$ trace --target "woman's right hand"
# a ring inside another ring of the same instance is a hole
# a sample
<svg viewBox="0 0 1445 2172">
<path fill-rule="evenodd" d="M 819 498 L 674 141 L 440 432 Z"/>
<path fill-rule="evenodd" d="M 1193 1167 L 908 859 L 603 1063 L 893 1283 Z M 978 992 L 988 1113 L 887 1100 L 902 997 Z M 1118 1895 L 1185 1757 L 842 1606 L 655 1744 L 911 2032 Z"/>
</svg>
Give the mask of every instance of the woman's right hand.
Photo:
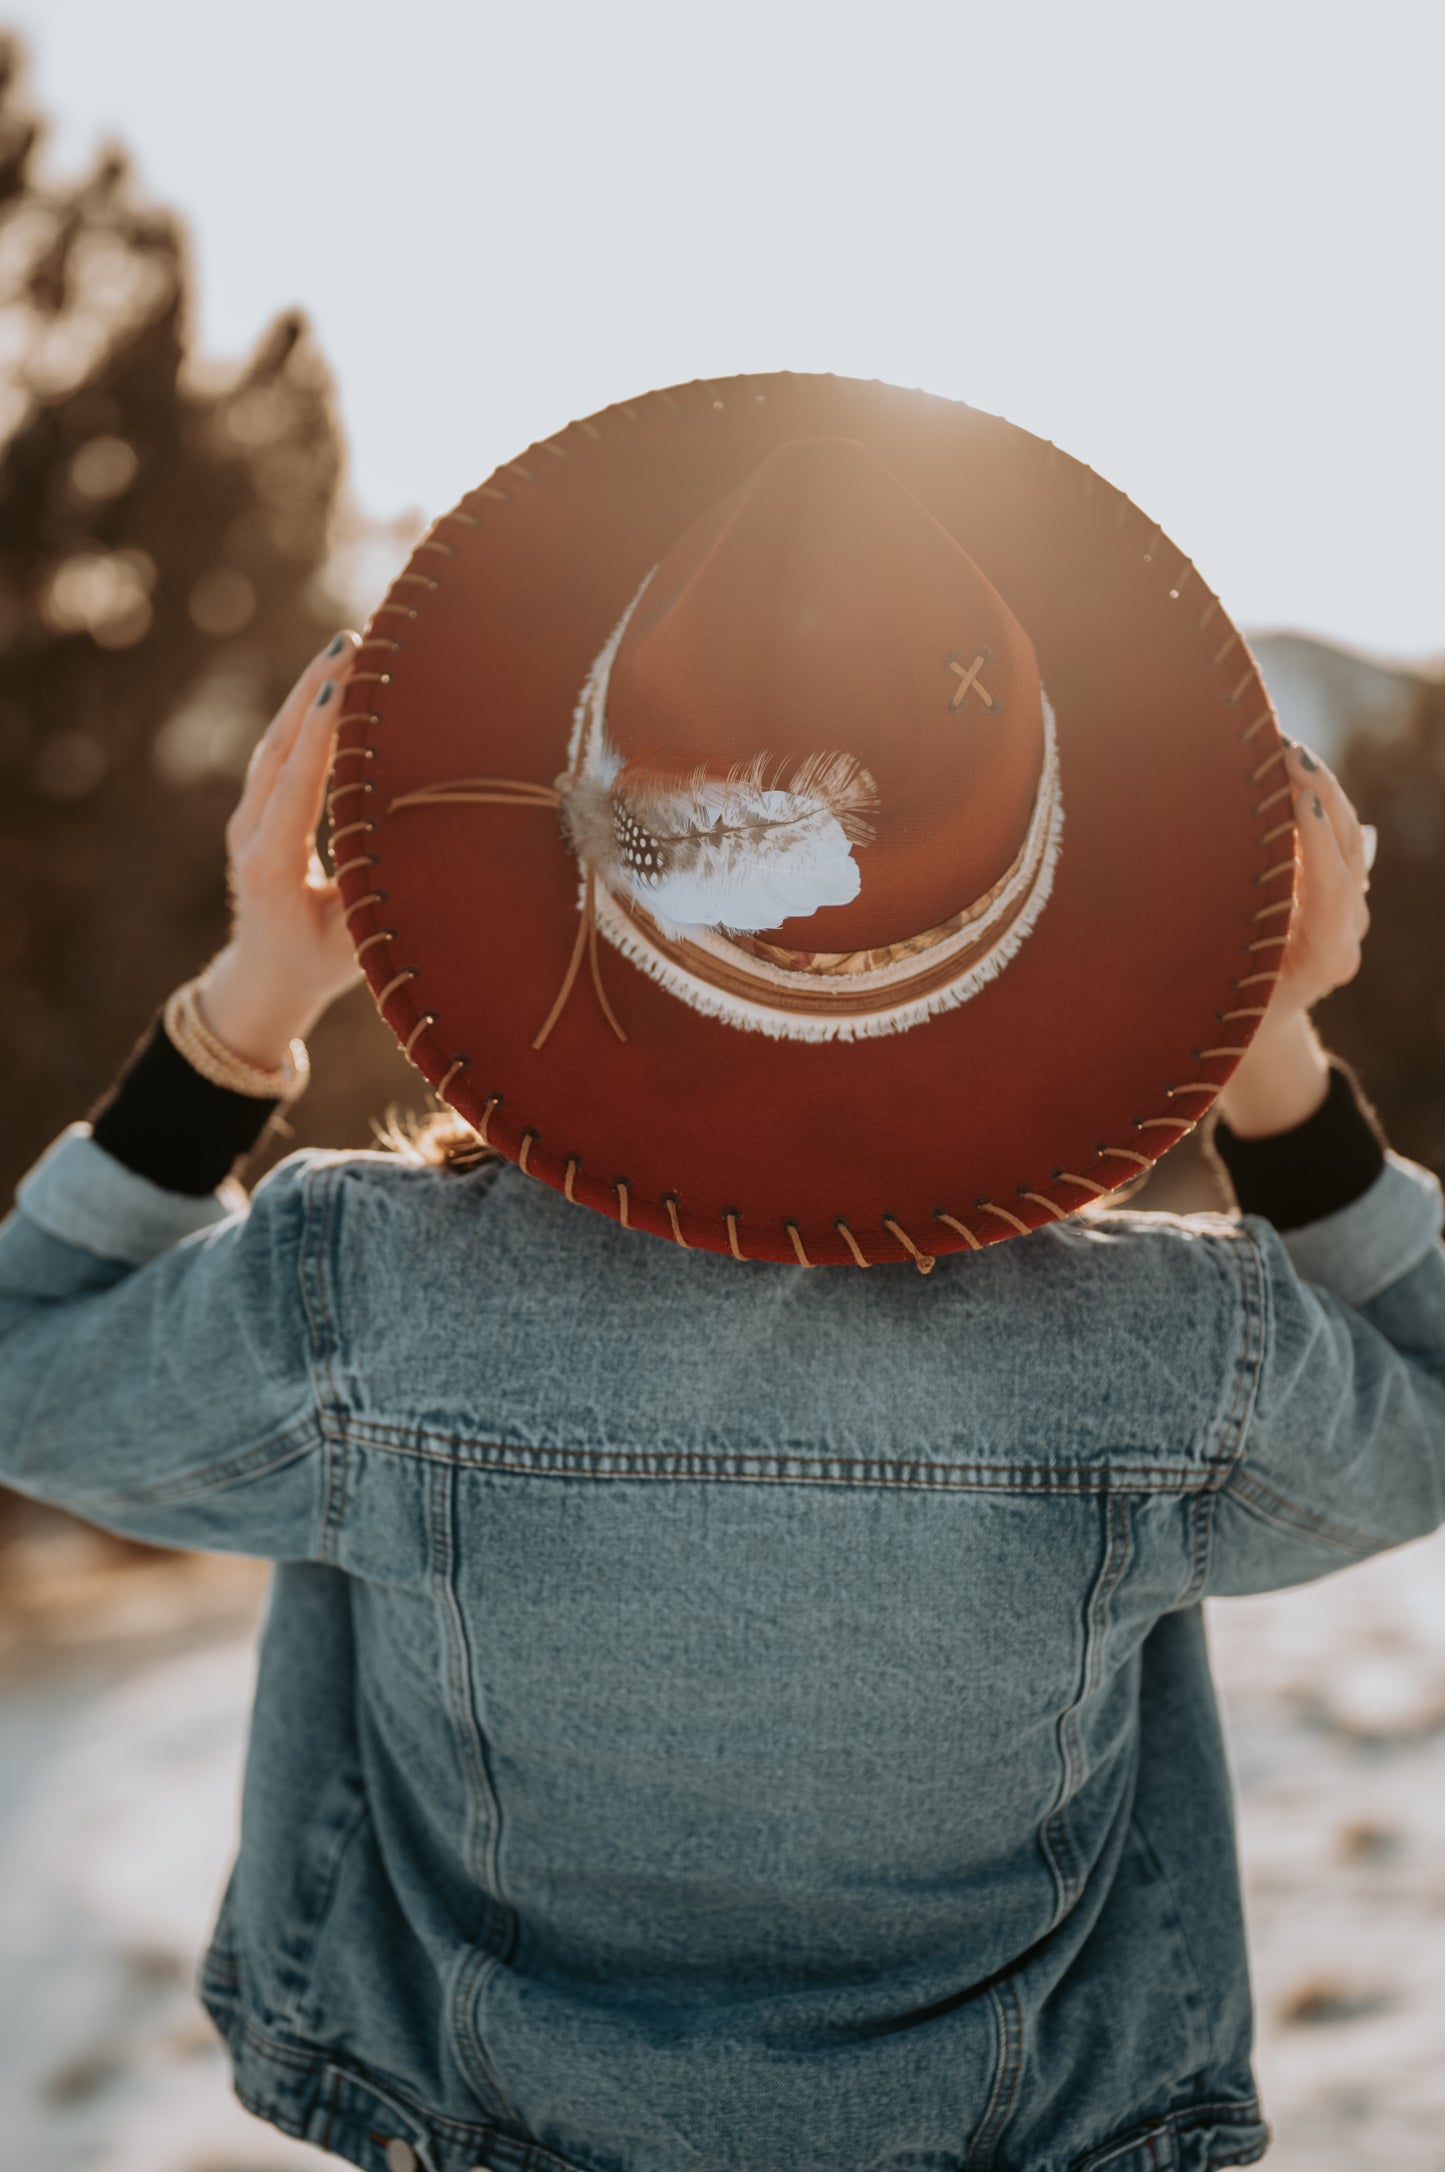
<svg viewBox="0 0 1445 2172">
<path fill-rule="evenodd" d="M 360 637 L 345 630 L 307 666 L 252 753 L 242 794 L 225 827 L 233 924 L 230 939 L 204 969 L 199 990 L 202 1016 L 218 1038 L 236 1054 L 267 1069 L 282 1065 L 292 1037 L 304 1038 L 331 1002 L 361 979 L 337 883 L 321 864 L 315 842 L 334 746 L 342 692 L 356 663 Z"/>
<path fill-rule="evenodd" d="M 1357 974 L 1369 916 L 1366 900 L 1369 878 L 1366 838 L 1355 810 L 1328 766 L 1306 749 L 1291 742 L 1286 750 L 1286 771 L 1292 786 L 1299 868 L 1294 912 L 1265 1017 L 1216 1104 L 1225 1120 L 1240 1137 L 1266 1136 L 1292 1128 L 1320 1108 L 1328 1089 L 1328 1064 L 1308 1016 L 1313 1005 Z"/>
</svg>

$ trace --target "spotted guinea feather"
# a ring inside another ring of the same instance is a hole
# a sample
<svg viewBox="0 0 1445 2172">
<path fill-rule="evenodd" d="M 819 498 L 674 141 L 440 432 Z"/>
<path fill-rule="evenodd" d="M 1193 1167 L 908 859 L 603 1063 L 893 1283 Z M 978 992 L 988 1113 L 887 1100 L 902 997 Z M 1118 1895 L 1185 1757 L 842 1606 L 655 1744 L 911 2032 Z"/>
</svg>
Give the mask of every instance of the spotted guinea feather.
<svg viewBox="0 0 1445 2172">
<path fill-rule="evenodd" d="M 588 777 L 576 780 L 564 796 L 564 820 L 579 856 L 617 893 L 634 897 L 668 930 L 707 926 L 728 932 L 757 932 L 855 898 L 861 878 L 851 850 L 873 835 L 865 813 L 877 804 L 873 779 L 855 757 L 837 752 L 811 755 L 785 776 L 782 765 L 764 754 L 718 778 L 701 768 L 682 778 L 603 759 Z"/>
</svg>

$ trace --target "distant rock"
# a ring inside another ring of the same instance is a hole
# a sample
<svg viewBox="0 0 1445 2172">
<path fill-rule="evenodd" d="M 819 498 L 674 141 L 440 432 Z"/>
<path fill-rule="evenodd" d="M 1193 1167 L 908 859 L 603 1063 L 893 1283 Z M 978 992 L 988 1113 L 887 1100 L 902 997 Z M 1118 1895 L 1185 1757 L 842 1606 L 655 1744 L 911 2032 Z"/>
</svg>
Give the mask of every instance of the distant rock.
<svg viewBox="0 0 1445 2172">
<path fill-rule="evenodd" d="M 1285 733 L 1306 743 L 1334 767 L 1347 739 L 1357 730 L 1390 738 L 1407 728 L 1426 688 L 1443 676 L 1440 658 L 1410 662 L 1374 657 L 1353 648 L 1296 632 L 1274 631 L 1246 635 Z"/>
</svg>

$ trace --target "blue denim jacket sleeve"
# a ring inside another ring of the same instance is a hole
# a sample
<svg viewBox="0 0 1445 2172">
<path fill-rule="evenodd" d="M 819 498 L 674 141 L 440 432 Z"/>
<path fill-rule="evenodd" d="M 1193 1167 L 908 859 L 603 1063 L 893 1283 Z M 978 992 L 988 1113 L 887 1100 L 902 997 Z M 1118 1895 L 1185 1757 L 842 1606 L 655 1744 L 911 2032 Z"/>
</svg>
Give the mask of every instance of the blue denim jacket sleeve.
<svg viewBox="0 0 1445 2172">
<path fill-rule="evenodd" d="M 1208 1589 L 1217 1594 L 1238 1594 L 1294 1585 L 1432 1531 L 1445 1522 L 1445 1255 L 1440 1184 L 1429 1171 L 1393 1152 L 1375 1183 L 1350 1206 L 1282 1235 L 1258 1217 L 1244 1216 L 1263 1268 L 1263 1326 L 1253 1408 L 1237 1457 L 1216 1502 Z"/>
<path fill-rule="evenodd" d="M 149 1542 L 273 1558 L 316 1558 L 323 1515 L 325 1449 L 303 1279 L 308 1218 L 306 1181 L 314 1156 L 299 1152 L 270 1171 L 250 1196 L 232 1179 L 201 1198 L 170 1192 L 124 1166 L 91 1138 L 89 1123 L 76 1122 L 55 1139 L 17 1185 L 15 1206 L 0 1225 L 0 1482 L 108 1528 Z"/>
</svg>

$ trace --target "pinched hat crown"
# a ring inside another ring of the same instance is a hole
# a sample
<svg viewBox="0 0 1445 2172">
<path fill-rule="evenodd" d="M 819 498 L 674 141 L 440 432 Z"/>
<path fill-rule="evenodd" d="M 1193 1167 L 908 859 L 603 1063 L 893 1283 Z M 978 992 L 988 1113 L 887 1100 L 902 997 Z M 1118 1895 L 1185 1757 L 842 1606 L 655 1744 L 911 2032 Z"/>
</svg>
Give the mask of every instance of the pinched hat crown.
<svg viewBox="0 0 1445 2172">
<path fill-rule="evenodd" d="M 597 877 L 598 924 L 613 943 L 689 1004 L 739 1026 L 797 1039 L 852 1038 L 903 1029 L 967 998 L 1011 957 L 1046 902 L 1062 823 L 1052 722 L 1029 637 L 975 563 L 876 456 L 854 440 L 822 439 L 785 443 L 689 528 L 647 577 L 595 662 L 579 707 L 569 770 L 559 781 L 570 840 Z"/>
</svg>

